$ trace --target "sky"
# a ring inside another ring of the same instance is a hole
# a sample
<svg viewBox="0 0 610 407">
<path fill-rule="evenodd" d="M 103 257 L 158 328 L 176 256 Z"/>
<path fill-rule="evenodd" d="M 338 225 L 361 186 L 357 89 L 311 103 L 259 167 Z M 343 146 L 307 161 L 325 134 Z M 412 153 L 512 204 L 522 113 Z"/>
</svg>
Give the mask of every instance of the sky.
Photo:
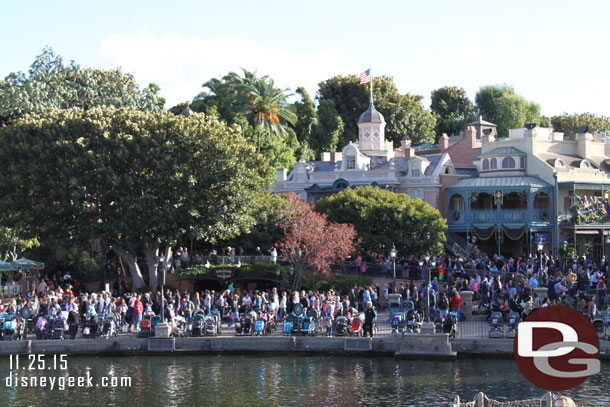
<svg viewBox="0 0 610 407">
<path fill-rule="evenodd" d="M 462 86 L 473 101 L 480 86 L 492 84 L 509 84 L 524 98 L 540 103 L 544 115 L 589 112 L 610 117 L 610 3 L 606 1 L 514 0 L 509 2 L 483 0 L 377 1 L 310 0 L 306 2 L 263 0 L 187 1 L 173 2 L 149 0 L 63 1 L 44 1 L 4 2 L 0 12 L 0 42 L 3 51 L 0 60 L 0 79 L 15 71 L 26 71 L 44 47 L 49 46 L 66 60 L 73 60 L 81 66 L 106 69 L 119 67 L 133 74 L 142 88 L 152 81 L 161 86 L 161 95 L 167 99 L 166 108 L 191 99 L 203 90 L 201 85 L 208 80 L 242 68 L 271 76 L 279 87 L 293 90 L 302 85 L 314 97 L 319 82 L 336 75 L 358 74 L 370 67 L 373 76 L 392 76 L 400 92 L 423 95 L 425 108 L 429 108 L 430 92 L 444 86 Z"/>
</svg>

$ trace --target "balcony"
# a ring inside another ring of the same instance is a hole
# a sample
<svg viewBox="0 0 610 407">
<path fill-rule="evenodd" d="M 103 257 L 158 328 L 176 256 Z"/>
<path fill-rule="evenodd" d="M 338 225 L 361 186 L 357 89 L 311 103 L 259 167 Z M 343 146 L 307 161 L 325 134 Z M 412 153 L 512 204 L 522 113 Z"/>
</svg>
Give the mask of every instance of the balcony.
<svg viewBox="0 0 610 407">
<path fill-rule="evenodd" d="M 465 225 L 474 223 L 481 224 L 516 223 L 552 223 L 552 209 L 507 209 L 505 210 L 456 210 L 448 212 L 448 225 Z"/>
<path fill-rule="evenodd" d="M 601 212 L 582 212 L 578 214 L 574 211 L 561 211 L 558 216 L 558 221 L 560 225 L 592 226 L 606 226 L 610 225 L 610 218 L 600 211 Z"/>
</svg>

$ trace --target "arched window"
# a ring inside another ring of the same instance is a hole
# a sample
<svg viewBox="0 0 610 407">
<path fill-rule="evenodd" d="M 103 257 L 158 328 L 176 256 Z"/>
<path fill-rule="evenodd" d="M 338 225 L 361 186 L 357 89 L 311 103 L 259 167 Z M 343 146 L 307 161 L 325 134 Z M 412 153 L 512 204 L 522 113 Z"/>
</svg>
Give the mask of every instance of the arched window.
<svg viewBox="0 0 610 407">
<path fill-rule="evenodd" d="M 590 164 L 586 161 L 583 161 L 581 167 L 584 168 L 590 168 Z"/>
<path fill-rule="evenodd" d="M 356 157 L 353 155 L 347 155 L 346 158 L 346 169 L 348 170 L 352 170 L 356 169 Z"/>
<path fill-rule="evenodd" d="M 347 183 L 343 181 L 339 181 L 335 186 L 336 189 L 338 190 L 342 190 L 347 188 Z"/>
<path fill-rule="evenodd" d="M 515 168 L 515 160 L 511 157 L 505 157 L 502 161 L 502 168 L 506 168 L 510 169 Z"/>
<path fill-rule="evenodd" d="M 496 158 L 492 158 L 491 161 L 491 169 L 497 169 L 497 162 Z"/>
<path fill-rule="evenodd" d="M 520 168 L 524 169 L 525 167 L 525 158 L 526 157 L 522 156 L 520 158 Z"/>
<path fill-rule="evenodd" d="M 489 168 L 489 161 L 487 158 L 483 160 L 483 170 L 488 170 Z"/>
</svg>

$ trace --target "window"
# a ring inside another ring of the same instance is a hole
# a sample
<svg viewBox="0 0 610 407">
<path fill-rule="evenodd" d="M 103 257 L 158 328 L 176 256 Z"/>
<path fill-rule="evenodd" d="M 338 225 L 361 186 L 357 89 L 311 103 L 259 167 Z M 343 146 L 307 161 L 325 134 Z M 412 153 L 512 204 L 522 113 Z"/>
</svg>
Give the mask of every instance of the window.
<svg viewBox="0 0 610 407">
<path fill-rule="evenodd" d="M 520 168 L 524 169 L 525 167 L 525 158 L 526 157 L 522 156 L 520 158 Z"/>
<path fill-rule="evenodd" d="M 489 168 L 489 161 L 488 159 L 484 159 L 483 162 L 483 170 L 488 170 Z"/>
<path fill-rule="evenodd" d="M 352 155 L 348 155 L 347 157 L 346 155 L 346 169 L 348 170 L 352 170 L 356 169 L 356 157 Z"/>
<path fill-rule="evenodd" d="M 491 169 L 496 169 L 497 167 L 497 162 L 496 158 L 492 158 L 491 161 Z"/>
<path fill-rule="evenodd" d="M 338 190 L 342 190 L 347 188 L 347 183 L 343 181 L 339 181 L 335 186 L 336 189 Z"/>
<path fill-rule="evenodd" d="M 515 160 L 511 157 L 505 157 L 502 161 L 502 168 L 506 168 L 510 169 L 515 168 Z"/>
<path fill-rule="evenodd" d="M 367 131 L 365 134 L 366 139 L 367 138 L 371 137 L 370 136 L 370 135 Z"/>
<path fill-rule="evenodd" d="M 376 133 L 374 133 L 374 138 L 378 138 L 378 134 Z"/>
<path fill-rule="evenodd" d="M 420 177 L 421 175 L 421 173 L 419 169 L 413 169 L 412 172 L 412 176 L 415 177 Z"/>
<path fill-rule="evenodd" d="M 583 161 L 581 167 L 584 168 L 590 168 L 590 164 L 586 161 Z"/>
</svg>

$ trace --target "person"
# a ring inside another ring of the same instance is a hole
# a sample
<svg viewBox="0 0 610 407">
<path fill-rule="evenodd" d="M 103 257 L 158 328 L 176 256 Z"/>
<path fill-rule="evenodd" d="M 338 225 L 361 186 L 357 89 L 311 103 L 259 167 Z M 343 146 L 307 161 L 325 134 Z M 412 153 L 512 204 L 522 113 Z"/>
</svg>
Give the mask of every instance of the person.
<svg viewBox="0 0 610 407">
<path fill-rule="evenodd" d="M 454 290 L 451 297 L 450 302 L 452 312 L 455 312 L 457 316 L 457 319 L 460 320 L 461 297 L 458 291 Z"/>
<path fill-rule="evenodd" d="M 184 298 L 180 307 L 180 311 L 185 319 L 186 323 L 186 329 L 189 330 L 191 329 L 191 325 L 193 313 L 195 308 L 194 302 L 190 300 L 189 295 L 190 294 L 186 294 Z"/>
<path fill-rule="evenodd" d="M 589 303 L 588 305 L 587 314 L 590 320 L 593 320 L 597 315 L 598 317 L 598 311 L 595 299 L 595 295 L 591 295 Z"/>
<path fill-rule="evenodd" d="M 446 317 L 449 311 L 449 305 L 450 307 L 449 301 L 445 292 L 443 292 L 440 297 L 439 302 L 439 308 L 441 320 L 445 320 Z"/>
<path fill-rule="evenodd" d="M 576 405 L 572 399 L 566 396 L 561 396 L 557 399 L 553 405 L 553 407 L 576 407 Z"/>
<path fill-rule="evenodd" d="M 284 320 L 287 314 L 286 312 L 287 304 L 287 295 L 286 291 L 282 291 L 282 296 L 279 302 L 279 306 L 278 319 L 280 321 Z"/>
<path fill-rule="evenodd" d="M 273 264 L 276 264 L 277 262 L 277 257 L 278 255 L 277 250 L 274 246 L 271 250 L 271 260 Z"/>
<path fill-rule="evenodd" d="M 363 336 L 366 337 L 368 331 L 372 339 L 375 321 L 377 314 L 376 310 L 374 309 L 371 300 L 366 303 L 365 319 L 364 324 L 364 329 Z"/>
</svg>

